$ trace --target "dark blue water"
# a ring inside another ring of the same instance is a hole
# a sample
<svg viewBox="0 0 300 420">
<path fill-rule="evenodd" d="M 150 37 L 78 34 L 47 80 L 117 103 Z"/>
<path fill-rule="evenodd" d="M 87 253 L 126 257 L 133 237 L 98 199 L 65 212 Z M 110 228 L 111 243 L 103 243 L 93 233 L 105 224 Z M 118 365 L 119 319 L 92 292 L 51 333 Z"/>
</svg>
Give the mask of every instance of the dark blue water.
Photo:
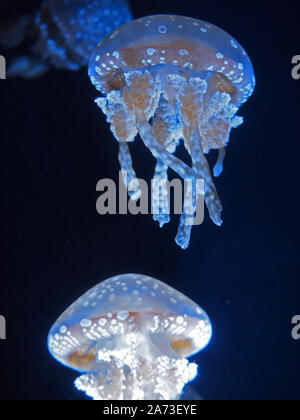
<svg viewBox="0 0 300 420">
<path fill-rule="evenodd" d="M 55 362 L 47 352 L 46 339 L 50 327 L 60 313 L 80 295 L 100 281 L 119 273 L 131 272 L 144 273 L 164 281 L 192 298 L 206 310 L 214 326 L 214 337 L 209 347 L 193 358 L 199 365 L 199 374 L 194 384 L 195 391 L 205 399 L 298 399 L 300 386 L 299 367 L 300 342 L 291 339 L 292 317 L 300 313 L 299 292 L 299 116 L 300 82 L 291 78 L 291 58 L 300 52 L 297 31 L 297 17 L 294 8 L 267 2 L 253 3 L 227 2 L 212 0 L 208 2 L 182 1 L 132 1 L 134 17 L 158 13 L 169 13 L 190 16 L 213 23 L 229 32 L 244 46 L 252 60 L 257 80 L 255 93 L 239 112 L 245 119 L 244 125 L 232 132 L 223 175 L 215 182 L 223 204 L 223 225 L 220 229 L 212 223 L 207 214 L 203 226 L 194 227 L 189 248 L 183 252 L 174 242 L 178 221 L 178 216 L 162 229 L 148 216 L 99 216 L 95 210 L 97 181 L 102 178 L 118 179 L 117 145 L 102 114 L 93 101 L 98 94 L 89 81 L 86 70 L 76 72 L 52 70 L 38 80 L 9 79 L 0 81 L 1 97 L 1 265 L 0 314 L 5 315 L 7 322 L 7 341 L 0 341 L 1 367 L 0 399 L 83 399 L 71 384 L 76 374 Z M 151 179 L 155 160 L 138 138 L 132 146 L 136 170 L 140 178 Z M 33 9 L 39 2 L 10 0 L 9 4 L 2 2 L 0 8 L 1 22 Z"/>
</svg>

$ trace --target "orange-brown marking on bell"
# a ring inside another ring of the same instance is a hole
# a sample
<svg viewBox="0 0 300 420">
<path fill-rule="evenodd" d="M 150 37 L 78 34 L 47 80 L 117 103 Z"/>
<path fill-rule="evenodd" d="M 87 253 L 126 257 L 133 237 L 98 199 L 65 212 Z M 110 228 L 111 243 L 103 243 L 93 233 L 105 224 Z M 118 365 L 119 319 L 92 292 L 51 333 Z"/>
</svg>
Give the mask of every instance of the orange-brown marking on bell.
<svg viewBox="0 0 300 420">
<path fill-rule="evenodd" d="M 215 73 L 212 77 L 211 81 L 214 85 L 215 91 L 224 92 L 230 94 L 232 97 L 237 91 L 236 86 L 235 88 L 227 77 L 220 73 Z"/>
<path fill-rule="evenodd" d="M 88 353 L 84 350 L 78 350 L 69 355 L 68 361 L 73 367 L 77 368 L 81 368 L 88 369 L 94 363 L 96 356 L 96 351 L 94 347 Z"/>
<path fill-rule="evenodd" d="M 191 341 L 188 339 L 178 339 L 180 340 L 173 341 L 171 344 L 172 348 L 175 350 L 180 350 L 184 348 L 190 348 L 191 346 Z"/>
<path fill-rule="evenodd" d="M 119 90 L 126 85 L 126 84 L 123 72 L 119 72 L 115 74 L 109 82 L 109 90 Z"/>
</svg>

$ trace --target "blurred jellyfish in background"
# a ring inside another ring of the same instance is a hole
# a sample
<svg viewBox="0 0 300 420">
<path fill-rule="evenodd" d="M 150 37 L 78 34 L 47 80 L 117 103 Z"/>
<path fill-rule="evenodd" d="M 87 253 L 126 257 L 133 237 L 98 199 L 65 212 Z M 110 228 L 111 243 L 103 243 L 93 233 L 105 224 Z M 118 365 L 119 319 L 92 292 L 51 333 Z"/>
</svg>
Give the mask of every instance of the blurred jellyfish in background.
<svg viewBox="0 0 300 420">
<path fill-rule="evenodd" d="M 197 375 L 197 365 L 188 361 L 186 358 L 202 350 L 210 341 L 212 334 L 211 322 L 205 312 L 195 303 L 181 293 L 158 280 L 144 275 L 126 274 L 113 277 L 100 283 L 87 292 L 67 309 L 51 328 L 48 339 L 48 346 L 53 357 L 68 367 L 83 373 L 75 382 L 76 387 L 94 399 L 103 400 L 154 400 L 180 399 L 183 387 Z"/>
<path fill-rule="evenodd" d="M 213 172 L 216 177 L 222 172 L 225 149 L 228 142 L 231 129 L 239 126 L 244 120 L 236 115 L 238 109 L 252 94 L 255 84 L 255 78 L 251 62 L 246 52 L 236 40 L 219 28 L 199 20 L 178 16 L 158 15 L 143 18 L 127 23 L 101 41 L 91 54 L 89 73 L 92 83 L 105 97 L 96 99 L 98 105 L 106 115 L 112 131 L 120 145 L 119 159 L 121 163 L 121 169 L 129 172 L 128 180 L 135 184 L 137 198 L 139 190 L 127 143 L 133 141 L 137 132 L 157 160 L 154 178 L 166 181 L 168 168 L 172 168 L 181 178 L 192 180 L 194 186 L 186 199 L 201 193 L 195 190 L 195 179 L 205 179 L 205 201 L 212 220 L 218 225 L 222 225 L 221 214 L 222 208 L 205 155 L 212 149 L 219 149 L 219 156 Z M 183 210 L 176 239 L 177 244 L 183 248 L 188 248 L 192 224 L 186 224 L 187 216 Z M 192 159 L 192 168 L 173 155 L 181 138 Z M 161 195 L 153 194 L 153 208 L 167 208 L 168 194 L 165 190 Z M 170 220 L 167 215 L 160 212 L 154 217 L 162 225 Z"/>
<path fill-rule="evenodd" d="M 76 70 L 83 66 L 87 66 L 91 51 L 103 37 L 121 25 L 131 20 L 131 13 L 126 0 L 44 0 L 40 8 L 35 15 L 22 16 L 15 22 L 3 24 L 0 28 L 0 44 L 4 48 L 14 48 L 21 44 L 26 38 L 32 38 L 33 45 L 29 54 L 13 57 L 7 71 L 8 77 L 21 76 L 25 78 L 32 78 L 37 77 L 47 71 L 50 65 L 63 69 Z"/>
</svg>

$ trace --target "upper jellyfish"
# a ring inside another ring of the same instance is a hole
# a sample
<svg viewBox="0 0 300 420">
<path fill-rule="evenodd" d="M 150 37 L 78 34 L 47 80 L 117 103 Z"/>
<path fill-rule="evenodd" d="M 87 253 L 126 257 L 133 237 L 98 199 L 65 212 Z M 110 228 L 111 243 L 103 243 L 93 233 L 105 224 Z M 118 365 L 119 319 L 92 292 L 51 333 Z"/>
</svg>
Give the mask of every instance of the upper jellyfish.
<svg viewBox="0 0 300 420">
<path fill-rule="evenodd" d="M 212 149 L 219 149 L 219 156 L 213 172 L 215 176 L 219 176 L 223 168 L 223 163 L 231 129 L 242 125 L 243 119 L 236 115 L 239 108 L 252 94 L 255 84 L 255 77 L 251 62 L 244 48 L 231 36 L 220 28 L 202 21 L 180 16 L 159 15 L 146 17 L 127 23 L 104 38 L 93 51 L 90 59 L 89 72 L 92 83 L 104 96 L 95 101 L 106 115 L 112 131 L 120 145 L 119 158 L 122 170 L 128 172 L 127 182 L 135 181 L 136 189 L 132 194 L 137 198 L 139 190 L 128 147 L 138 133 L 157 160 L 154 177 L 166 182 L 168 168 L 172 168 L 181 178 L 193 180 L 194 189 L 186 194 L 186 199 L 193 203 L 185 208 L 196 209 L 195 195 L 198 199 L 202 191 L 195 190 L 195 180 L 201 179 L 205 182 L 204 197 L 211 218 L 218 226 L 222 224 L 221 214 L 222 206 L 212 178 L 209 166 L 204 155 Z M 192 223 L 187 223 L 190 215 L 183 210 L 176 241 L 183 249 L 189 244 Z M 158 210 L 153 218 L 162 225 L 170 219 L 162 210 L 167 207 L 168 194 L 154 194 L 152 206 Z M 192 160 L 191 166 L 174 156 L 179 140 L 183 140 Z"/>
</svg>

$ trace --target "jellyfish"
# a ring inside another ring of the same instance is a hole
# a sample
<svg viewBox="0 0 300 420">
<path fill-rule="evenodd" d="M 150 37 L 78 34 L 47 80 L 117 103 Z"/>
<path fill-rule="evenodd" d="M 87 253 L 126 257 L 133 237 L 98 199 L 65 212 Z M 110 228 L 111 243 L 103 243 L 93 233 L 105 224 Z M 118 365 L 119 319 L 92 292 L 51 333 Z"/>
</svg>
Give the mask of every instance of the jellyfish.
<svg viewBox="0 0 300 420">
<path fill-rule="evenodd" d="M 89 75 L 92 83 L 103 95 L 95 101 L 106 116 L 120 148 L 119 158 L 122 171 L 129 168 L 130 178 L 136 187 L 136 197 L 139 188 L 130 156 L 129 143 L 133 141 L 138 133 L 157 161 L 154 177 L 163 181 L 167 180 L 169 167 L 182 178 L 192 182 L 193 187 L 185 198 L 191 200 L 195 209 L 195 201 L 202 193 L 212 221 L 218 226 L 222 225 L 221 213 L 222 207 L 206 157 L 210 150 L 218 149 L 218 158 L 213 171 L 215 178 L 222 173 L 223 163 L 231 129 L 242 125 L 243 119 L 236 115 L 239 108 L 252 94 L 255 84 L 255 77 L 251 62 L 245 50 L 233 37 L 214 25 L 187 17 L 167 15 L 155 15 L 131 21 L 104 38 L 92 52 L 89 67 Z M 193 223 L 187 223 L 187 212 L 183 209 L 175 242 L 184 249 L 188 247 Z M 166 207 L 169 196 L 165 192 L 153 194 L 153 205 L 160 210 Z M 191 164 L 186 163 L 175 156 L 176 148 L 182 140 L 191 158 Z M 169 221 L 168 215 L 160 211 L 153 217 L 162 225 Z M 195 183 L 198 178 L 205 181 L 204 192 L 196 188 Z"/>
<path fill-rule="evenodd" d="M 156 279 L 145 275 L 133 274 L 123 274 L 108 279 L 98 284 L 73 303 L 58 319 L 50 330 L 48 338 L 48 348 L 53 357 L 66 366 L 82 373 L 75 381 L 76 388 L 95 400 L 140 400 L 151 399 L 158 400 L 179 399 L 185 384 L 194 379 L 197 374 L 197 365 L 186 358 L 206 348 L 211 338 L 212 328 L 208 316 L 197 304 L 175 289 Z"/>
<path fill-rule="evenodd" d="M 0 30 L 2 45 L 7 48 L 14 48 L 21 43 L 28 36 L 35 40 L 30 54 L 15 57 L 8 68 L 8 76 L 22 76 L 26 78 L 32 78 L 37 77 L 44 73 L 51 65 L 57 68 L 76 70 L 83 66 L 87 66 L 90 54 L 100 39 L 118 27 L 131 19 L 131 13 L 126 0 L 44 0 L 40 8 L 35 15 L 21 16 L 17 21 L 10 24 L 4 24 Z"/>
</svg>

